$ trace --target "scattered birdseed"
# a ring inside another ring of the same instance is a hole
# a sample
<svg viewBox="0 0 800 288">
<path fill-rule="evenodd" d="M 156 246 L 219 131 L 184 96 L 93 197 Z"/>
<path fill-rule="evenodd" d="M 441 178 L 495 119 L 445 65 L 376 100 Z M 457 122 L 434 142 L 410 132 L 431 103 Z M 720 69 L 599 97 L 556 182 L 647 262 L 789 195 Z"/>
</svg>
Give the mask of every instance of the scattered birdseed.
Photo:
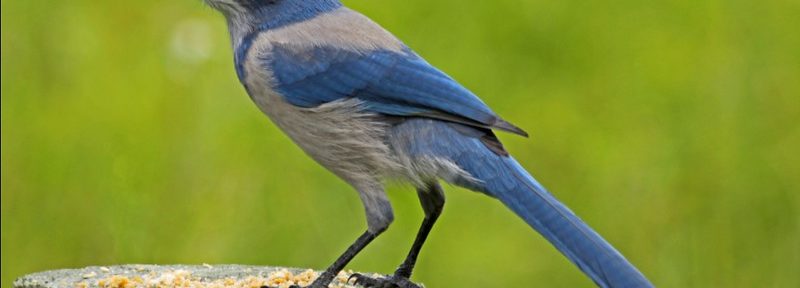
<svg viewBox="0 0 800 288">
<path fill-rule="evenodd" d="M 122 275 L 112 275 L 98 280 L 94 283 L 88 283 L 83 282 L 76 284 L 76 288 L 96 287 L 105 288 L 165 288 L 169 287 L 204 288 L 255 288 L 268 287 L 287 288 L 293 285 L 308 286 L 319 276 L 317 272 L 309 269 L 296 274 L 286 269 L 281 269 L 270 273 L 265 277 L 261 275 L 236 278 L 230 277 L 219 279 L 205 279 L 201 277 L 194 276 L 188 270 L 171 270 L 160 274 L 152 273 L 141 276 L 130 277 Z M 353 271 L 341 271 L 329 286 L 331 288 L 353 288 L 358 287 L 346 282 Z"/>
<path fill-rule="evenodd" d="M 74 269 L 66 269 L 45 271 L 22 276 L 14 281 L 13 287 L 24 288 L 259 288 L 263 287 L 280 288 L 286 288 L 292 285 L 307 286 L 317 279 L 323 271 L 316 271 L 291 268 L 219 264 L 215 265 L 152 265 L 133 264 L 129 265 L 108 266 L 103 269 L 97 266 Z M 363 286 L 354 284 L 352 279 L 348 279 L 354 272 L 350 269 L 337 274 L 328 288 L 354 288 Z M 366 273 L 373 277 L 381 277 L 382 275 Z"/>
</svg>

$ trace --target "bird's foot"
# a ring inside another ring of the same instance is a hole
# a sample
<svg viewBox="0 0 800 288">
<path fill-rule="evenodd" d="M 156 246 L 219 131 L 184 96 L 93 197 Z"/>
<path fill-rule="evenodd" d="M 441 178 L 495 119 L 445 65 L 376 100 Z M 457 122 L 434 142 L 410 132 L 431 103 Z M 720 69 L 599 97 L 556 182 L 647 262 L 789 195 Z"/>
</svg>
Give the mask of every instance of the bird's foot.
<svg viewBox="0 0 800 288">
<path fill-rule="evenodd" d="M 314 286 L 313 284 L 309 286 L 304 287 L 296 284 L 289 286 L 289 288 L 324 288 L 327 286 Z M 264 285 L 266 286 L 262 286 L 259 288 L 280 288 L 280 286 L 276 286 L 274 287 Z"/>
<path fill-rule="evenodd" d="M 421 288 L 421 286 L 411 282 L 408 278 L 395 275 L 393 276 L 375 278 L 366 276 L 358 273 L 353 273 L 348 279 L 348 284 L 353 278 L 356 285 L 361 285 L 368 288 Z"/>
</svg>

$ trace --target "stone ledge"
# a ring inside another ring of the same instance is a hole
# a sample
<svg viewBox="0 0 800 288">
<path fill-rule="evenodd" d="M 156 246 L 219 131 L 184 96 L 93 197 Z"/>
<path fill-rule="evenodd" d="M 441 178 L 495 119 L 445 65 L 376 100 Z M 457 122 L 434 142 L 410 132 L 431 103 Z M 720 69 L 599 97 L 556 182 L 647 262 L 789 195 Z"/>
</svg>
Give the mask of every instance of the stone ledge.
<svg viewBox="0 0 800 288">
<path fill-rule="evenodd" d="M 272 286 L 278 283 L 278 287 L 288 286 L 287 281 L 304 281 L 312 279 L 321 272 L 307 269 L 276 267 L 236 265 L 142 265 L 133 264 L 127 265 L 101 267 L 95 266 L 77 269 L 66 269 L 46 271 L 26 275 L 15 280 L 13 284 L 13 288 L 91 288 L 95 287 L 116 288 L 148 287 L 174 287 L 181 283 L 186 284 L 190 282 L 192 285 L 187 287 L 258 287 L 268 283 Z M 360 287 L 346 284 L 346 279 L 350 273 L 341 273 L 329 287 L 343 288 Z"/>
</svg>

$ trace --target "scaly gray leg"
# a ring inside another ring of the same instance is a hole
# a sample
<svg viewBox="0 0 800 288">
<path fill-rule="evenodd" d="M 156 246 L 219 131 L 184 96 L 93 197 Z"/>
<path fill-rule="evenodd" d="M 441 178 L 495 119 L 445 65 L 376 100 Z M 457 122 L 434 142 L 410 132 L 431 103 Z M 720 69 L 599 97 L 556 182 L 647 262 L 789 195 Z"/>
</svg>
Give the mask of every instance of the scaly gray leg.
<svg viewBox="0 0 800 288">
<path fill-rule="evenodd" d="M 365 247 L 373 240 L 387 229 L 393 220 L 393 212 L 390 204 L 380 184 L 381 183 L 361 182 L 354 185 L 358 192 L 364 206 L 366 214 L 368 229 L 331 265 L 307 288 L 322 288 L 327 287 L 343 268 Z M 290 288 L 300 288 L 300 285 L 294 285 Z"/>
<path fill-rule="evenodd" d="M 425 217 L 418 232 L 415 240 L 404 262 L 398 268 L 392 277 L 384 278 L 373 278 L 358 274 L 354 274 L 350 277 L 355 279 L 356 284 L 360 284 L 366 287 L 389 288 L 393 288 L 397 287 L 404 288 L 416 288 L 420 287 L 409 280 L 416 262 L 418 255 L 434 224 L 442 212 L 445 201 L 444 194 L 439 183 L 433 183 L 428 185 L 425 189 L 417 189 L 419 199 L 425 213 Z"/>
</svg>

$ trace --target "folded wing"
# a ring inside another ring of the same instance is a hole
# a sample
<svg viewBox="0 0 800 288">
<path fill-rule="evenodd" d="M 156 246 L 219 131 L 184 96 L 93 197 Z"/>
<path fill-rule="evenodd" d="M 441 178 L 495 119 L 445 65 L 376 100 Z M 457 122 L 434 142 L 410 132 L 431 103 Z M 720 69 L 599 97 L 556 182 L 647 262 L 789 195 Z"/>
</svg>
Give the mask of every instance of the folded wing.
<svg viewBox="0 0 800 288">
<path fill-rule="evenodd" d="M 366 109 L 372 112 L 397 116 L 433 118 L 485 128 L 502 130 L 521 135 L 528 136 L 523 130 L 503 120 L 474 94 L 409 50 L 401 52 L 378 50 L 367 52 L 355 51 L 326 46 L 306 48 L 291 47 L 291 44 L 275 43 L 270 54 L 262 59 L 264 67 L 272 72 L 276 85 L 275 89 L 284 96 L 289 103 L 302 107 L 314 107 L 332 101 L 354 97 L 363 101 Z"/>
</svg>

